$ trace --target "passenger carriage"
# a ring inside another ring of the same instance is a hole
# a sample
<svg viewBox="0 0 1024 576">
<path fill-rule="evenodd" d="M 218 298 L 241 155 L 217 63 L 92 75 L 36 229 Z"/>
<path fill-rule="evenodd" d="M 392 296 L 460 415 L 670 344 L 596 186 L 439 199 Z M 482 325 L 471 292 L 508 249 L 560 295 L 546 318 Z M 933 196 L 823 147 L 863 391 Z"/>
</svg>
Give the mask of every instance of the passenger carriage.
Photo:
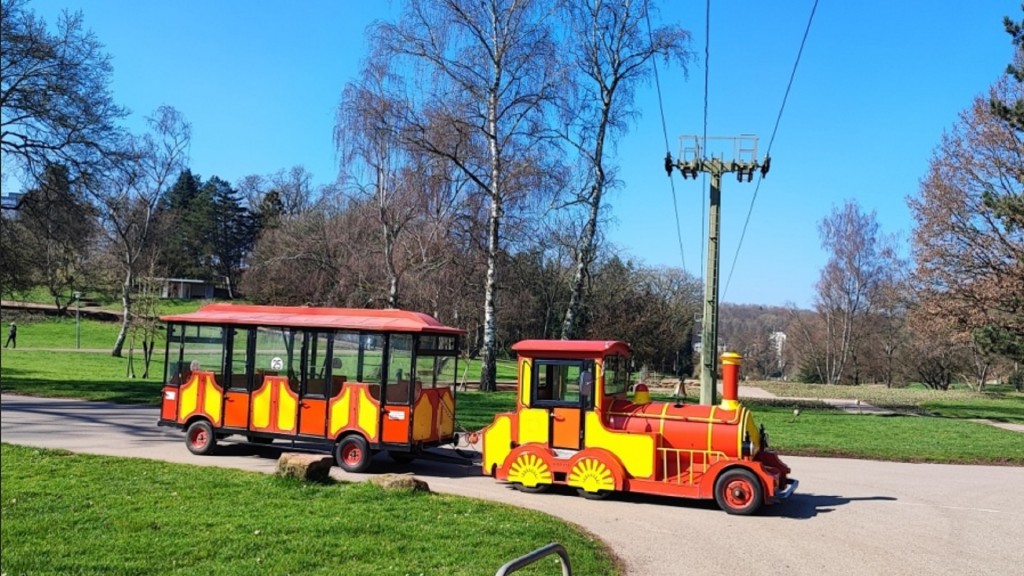
<svg viewBox="0 0 1024 576">
<path fill-rule="evenodd" d="M 427 315 L 410 311 L 212 304 L 192 313 L 162 316 L 167 325 L 165 380 L 159 424 L 184 429 L 188 450 L 200 455 L 212 452 L 221 438 L 237 434 L 256 444 L 279 440 L 298 441 L 332 449 L 339 467 L 352 472 L 366 471 L 375 452 L 386 450 L 397 459 L 410 459 L 426 448 L 451 442 L 454 437 L 455 388 L 461 330 L 444 325 Z"/>
</svg>

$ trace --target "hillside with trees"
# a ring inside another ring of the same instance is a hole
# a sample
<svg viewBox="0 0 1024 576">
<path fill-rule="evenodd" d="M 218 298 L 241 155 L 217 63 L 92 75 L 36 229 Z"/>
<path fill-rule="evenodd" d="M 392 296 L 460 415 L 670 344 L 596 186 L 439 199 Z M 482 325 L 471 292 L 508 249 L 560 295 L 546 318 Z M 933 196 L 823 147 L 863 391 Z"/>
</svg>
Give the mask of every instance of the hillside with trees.
<svg viewBox="0 0 1024 576">
<path fill-rule="evenodd" d="M 112 62 L 79 13 L 48 24 L 34 14 L 28 0 L 2 0 L 3 165 L 23 184 L 16 207 L 4 208 L 0 230 L 0 290 L 6 298 L 43 286 L 57 306 L 66 309 L 74 292 L 100 292 L 120 302 L 122 328 L 110 351 L 119 356 L 127 338 L 143 330 L 145 342 L 153 338 L 151 300 L 168 278 L 216 284 L 218 296 L 258 303 L 415 309 L 467 330 L 466 353 L 482 360 L 482 389 L 494 388 L 494 361 L 522 338 L 626 339 L 636 351 L 636 366 L 680 377 L 692 377 L 703 282 L 681 269 L 646 265 L 607 241 L 604 231 L 613 216 L 606 195 L 625 184 L 616 179 L 614 146 L 637 116 L 633 95 L 657 58 L 684 71 L 693 58 L 689 32 L 673 25 L 646 29 L 655 2 L 471 2 L 463 0 L 408 0 L 394 21 L 375 23 L 359 75 L 343 86 L 332 130 L 340 168 L 331 185 L 317 185 L 303 165 L 228 181 L 215 174 L 195 174 L 190 164 L 191 122 L 169 104 L 152 111 L 139 134 L 120 126 L 126 114 L 109 90 Z M 909 239 L 885 233 L 872 209 L 850 199 L 817 222 L 826 258 L 810 309 L 725 304 L 719 322 L 721 346 L 742 353 L 747 377 L 793 379 L 835 385 L 922 383 L 941 390 L 961 381 L 980 389 L 993 380 L 1024 382 L 1024 149 L 1022 20 L 1004 22 L 1015 52 L 1007 72 L 955 120 L 936 147 L 919 189 L 906 199 L 917 223 Z"/>
</svg>

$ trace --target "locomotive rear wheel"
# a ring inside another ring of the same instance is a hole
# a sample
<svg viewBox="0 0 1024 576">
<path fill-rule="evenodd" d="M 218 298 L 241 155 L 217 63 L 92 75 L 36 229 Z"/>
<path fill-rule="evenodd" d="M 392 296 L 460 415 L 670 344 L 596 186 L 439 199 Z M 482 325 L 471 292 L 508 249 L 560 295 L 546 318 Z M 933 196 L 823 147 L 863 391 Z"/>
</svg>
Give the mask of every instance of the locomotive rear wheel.
<svg viewBox="0 0 1024 576">
<path fill-rule="evenodd" d="M 517 490 L 525 493 L 536 494 L 547 492 L 551 486 L 548 484 L 538 484 L 534 486 L 527 486 L 523 484 L 519 483 L 515 483 L 513 487 Z"/>
<path fill-rule="evenodd" d="M 763 500 L 763 489 L 760 481 L 754 473 L 746 469 L 739 468 L 726 471 L 717 480 L 715 484 L 715 498 L 720 508 L 730 514 L 741 515 L 749 515 L 754 513 L 761 507 Z"/>
<path fill-rule="evenodd" d="M 337 444 L 335 450 L 335 459 L 337 464 L 344 470 L 348 472 L 359 473 L 364 472 L 369 468 L 372 458 L 372 454 L 365 439 L 357 435 L 350 435 L 340 440 Z"/>
<path fill-rule="evenodd" d="M 217 439 L 209 422 L 202 420 L 197 420 L 187 427 L 186 434 L 186 446 L 191 453 L 198 455 L 206 455 L 212 453 L 217 444 Z"/>
</svg>

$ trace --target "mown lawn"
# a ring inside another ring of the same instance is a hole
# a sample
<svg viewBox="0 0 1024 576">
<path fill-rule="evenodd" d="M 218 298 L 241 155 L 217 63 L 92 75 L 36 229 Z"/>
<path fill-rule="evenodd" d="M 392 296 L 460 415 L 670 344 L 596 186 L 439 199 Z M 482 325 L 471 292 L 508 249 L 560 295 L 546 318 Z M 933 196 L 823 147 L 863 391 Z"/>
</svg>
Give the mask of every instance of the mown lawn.
<svg viewBox="0 0 1024 576">
<path fill-rule="evenodd" d="M 760 421 L 766 424 L 774 445 L 783 453 L 912 461 L 1024 465 L 1024 434 L 973 422 L 978 419 L 1024 424 L 1024 394 L 1009 392 L 978 393 L 965 390 L 888 389 L 864 386 L 827 386 L 790 383 L 766 383 L 766 387 L 779 396 L 857 398 L 874 405 L 891 408 L 907 416 L 882 416 L 850 414 L 830 408 L 821 402 L 780 398 L 769 401 L 748 401 Z M 143 368 L 140 350 L 135 352 L 136 378 L 127 377 L 128 359 L 111 357 L 107 352 L 64 351 L 70 334 L 73 343 L 74 320 L 49 320 L 30 324 L 23 329 L 29 343 L 4 353 L 0 365 L 0 387 L 4 392 L 155 405 L 160 401 L 164 350 L 159 345 L 148 380 L 141 378 Z M 457 420 L 460 430 L 476 431 L 488 425 L 496 413 L 514 409 L 514 393 L 457 392 Z M 116 325 L 82 321 L 83 348 L 93 348 L 116 335 Z M 499 379 L 515 380 L 515 361 L 507 360 L 499 363 Z M 460 365 L 459 378 L 476 379 L 480 364 Z M 801 407 L 800 417 L 793 418 L 794 407 Z M 63 350 L 59 352 L 36 349 L 51 347 Z"/>
<path fill-rule="evenodd" d="M 3 444 L 0 492 L 2 510 L 0 571 L 4 574 L 192 575 L 293 574 L 314 575 L 365 574 L 402 576 L 423 574 L 468 575 L 493 574 L 503 563 L 555 540 L 567 548 L 576 574 L 619 574 L 610 553 L 589 535 L 547 515 L 495 503 L 440 494 L 384 491 L 368 483 L 309 484 L 259 473 L 131 459 L 72 454 Z M 557 567 L 546 561 L 519 574 L 558 574 Z"/>
<path fill-rule="evenodd" d="M 771 444 L 784 454 L 859 458 L 894 461 L 972 464 L 991 464 L 1024 465 L 1024 433 L 1005 430 L 979 423 L 944 417 L 909 415 L 883 415 L 853 414 L 823 406 L 801 404 L 796 417 L 792 407 L 754 402 L 747 402 L 759 424 L 763 423 L 769 434 Z"/>
</svg>

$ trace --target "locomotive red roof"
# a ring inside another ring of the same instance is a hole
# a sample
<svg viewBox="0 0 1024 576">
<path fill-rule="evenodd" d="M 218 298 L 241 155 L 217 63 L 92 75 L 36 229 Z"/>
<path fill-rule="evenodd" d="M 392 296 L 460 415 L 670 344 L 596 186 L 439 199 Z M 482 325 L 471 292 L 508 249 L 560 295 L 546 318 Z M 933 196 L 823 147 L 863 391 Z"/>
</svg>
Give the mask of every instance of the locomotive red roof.
<svg viewBox="0 0 1024 576">
<path fill-rule="evenodd" d="M 373 331 L 419 332 L 441 334 L 465 334 L 464 330 L 444 325 L 429 315 L 417 312 L 393 309 L 370 309 L 243 305 L 218 303 L 204 306 L 196 312 L 162 316 L 161 320 L 168 322 L 181 322 L 197 324 L 228 324 L 300 327 Z"/>
<path fill-rule="evenodd" d="M 629 345 L 621 341 L 591 340 L 545 340 L 535 339 L 521 341 L 513 345 L 512 349 L 520 354 L 531 356 L 541 353 L 588 353 L 596 355 L 606 354 L 610 352 L 618 352 L 628 355 L 630 351 Z"/>
</svg>

